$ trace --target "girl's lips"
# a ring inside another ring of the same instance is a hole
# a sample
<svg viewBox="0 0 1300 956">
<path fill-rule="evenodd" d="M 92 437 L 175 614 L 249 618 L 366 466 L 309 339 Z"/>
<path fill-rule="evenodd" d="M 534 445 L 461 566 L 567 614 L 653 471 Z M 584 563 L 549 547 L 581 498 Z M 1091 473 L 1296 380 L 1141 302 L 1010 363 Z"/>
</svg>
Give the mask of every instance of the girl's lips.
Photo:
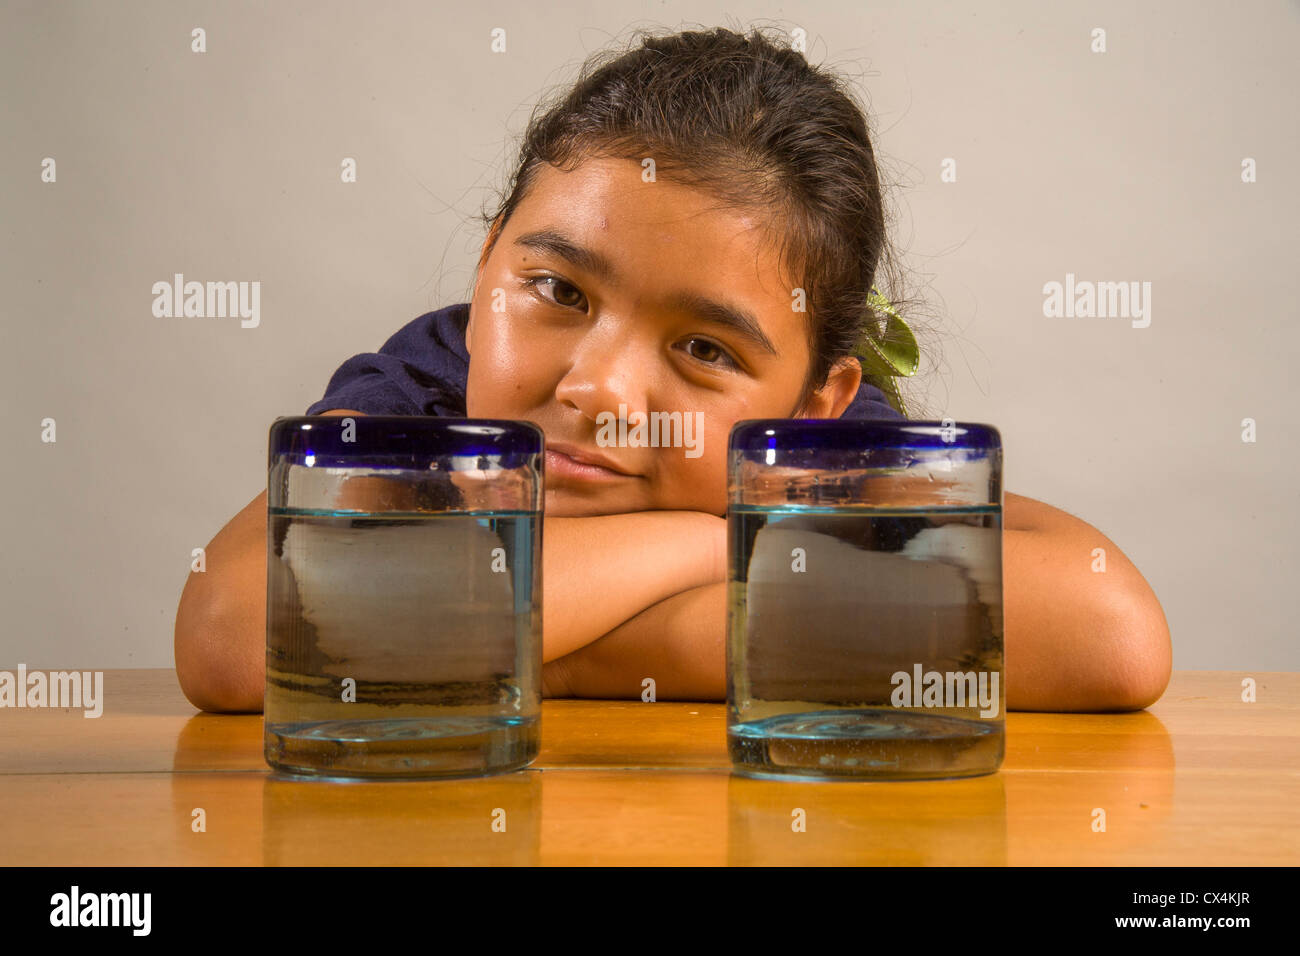
<svg viewBox="0 0 1300 956">
<path fill-rule="evenodd" d="M 580 462 L 551 448 L 547 448 L 545 454 L 545 464 L 546 472 L 557 477 L 585 481 L 611 481 L 633 477 L 598 465 Z"/>
</svg>

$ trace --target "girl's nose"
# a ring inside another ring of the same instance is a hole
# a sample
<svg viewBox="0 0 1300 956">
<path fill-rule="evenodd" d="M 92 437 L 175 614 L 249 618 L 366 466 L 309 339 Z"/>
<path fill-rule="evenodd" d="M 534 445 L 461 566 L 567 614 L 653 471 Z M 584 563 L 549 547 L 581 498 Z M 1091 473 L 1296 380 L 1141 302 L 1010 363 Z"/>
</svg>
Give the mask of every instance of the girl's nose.
<svg viewBox="0 0 1300 956">
<path fill-rule="evenodd" d="M 648 364 L 651 360 L 644 349 L 624 336 L 617 337 L 594 330 L 579 345 L 566 372 L 556 386 L 556 399 L 562 403 L 572 405 L 594 422 L 602 411 L 624 417 L 635 411 L 645 412 L 647 405 Z"/>
</svg>

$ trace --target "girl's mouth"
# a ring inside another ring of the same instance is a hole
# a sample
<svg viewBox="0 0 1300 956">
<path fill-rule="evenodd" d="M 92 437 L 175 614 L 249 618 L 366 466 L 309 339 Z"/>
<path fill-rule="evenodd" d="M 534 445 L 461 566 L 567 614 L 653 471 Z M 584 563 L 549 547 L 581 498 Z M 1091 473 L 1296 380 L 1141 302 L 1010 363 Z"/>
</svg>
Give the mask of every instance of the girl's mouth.
<svg viewBox="0 0 1300 956">
<path fill-rule="evenodd" d="M 545 467 L 547 475 L 563 479 L 597 482 L 608 482 L 635 477 L 600 465 L 579 461 L 548 446 L 545 453 Z"/>
</svg>

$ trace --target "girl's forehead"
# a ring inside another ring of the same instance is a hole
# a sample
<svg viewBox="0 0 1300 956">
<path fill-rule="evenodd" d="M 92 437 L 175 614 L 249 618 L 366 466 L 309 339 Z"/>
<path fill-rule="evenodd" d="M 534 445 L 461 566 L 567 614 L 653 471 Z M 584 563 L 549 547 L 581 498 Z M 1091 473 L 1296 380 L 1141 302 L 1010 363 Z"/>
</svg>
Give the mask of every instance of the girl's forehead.
<svg viewBox="0 0 1300 956">
<path fill-rule="evenodd" d="M 539 232 L 563 234 L 576 244 L 614 256 L 675 260 L 679 267 L 694 272 L 707 271 L 733 282 L 751 282 L 760 277 L 765 284 L 776 284 L 786 296 L 797 283 L 787 282 L 780 260 L 779 226 L 769 213 L 724 202 L 701 187 L 658 177 L 646 182 L 641 165 L 632 159 L 590 158 L 571 171 L 544 165 L 511 219 L 509 243 L 518 253 L 522 238 Z"/>
<path fill-rule="evenodd" d="M 782 257 L 777 236 L 760 210 L 732 207 L 697 187 L 658 178 L 647 182 L 635 160 L 592 159 L 570 171 L 545 166 L 513 214 L 496 252 L 500 269 L 552 268 L 587 295 L 598 295 L 604 303 L 673 315 L 692 314 L 709 320 L 714 328 L 731 328 L 731 344 L 752 343 L 750 358 L 754 365 L 806 352 L 807 323 L 799 305 L 802 293 Z"/>
<path fill-rule="evenodd" d="M 756 231 L 765 228 L 769 217 L 756 210 L 725 202 L 705 188 L 656 173 L 634 159 L 599 157 L 586 160 L 570 171 L 544 164 L 518 208 L 553 214 L 559 212 L 603 231 L 630 219 L 696 225 L 707 220 Z"/>
</svg>

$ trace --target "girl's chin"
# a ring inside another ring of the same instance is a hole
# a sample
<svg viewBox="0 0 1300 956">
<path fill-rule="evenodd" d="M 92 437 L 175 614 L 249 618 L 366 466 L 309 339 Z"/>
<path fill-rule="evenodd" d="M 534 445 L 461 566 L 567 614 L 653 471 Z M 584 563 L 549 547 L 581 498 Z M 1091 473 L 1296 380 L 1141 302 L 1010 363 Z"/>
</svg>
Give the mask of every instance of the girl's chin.
<svg viewBox="0 0 1300 956">
<path fill-rule="evenodd" d="M 544 514 L 556 517 L 586 517 L 604 515 L 633 513 L 656 510 L 704 511 L 719 517 L 726 517 L 725 505 L 720 509 L 702 506 L 699 502 L 690 502 L 647 505 L 643 503 L 630 503 L 609 492 L 603 493 L 580 494 L 570 488 L 552 485 L 545 492 Z"/>
<path fill-rule="evenodd" d="M 558 517 L 583 517 L 610 514 L 625 513 L 639 509 L 624 502 L 620 503 L 615 495 L 594 491 L 590 493 L 581 494 L 568 487 L 552 485 L 546 488 L 544 510 L 547 515 Z"/>
</svg>

